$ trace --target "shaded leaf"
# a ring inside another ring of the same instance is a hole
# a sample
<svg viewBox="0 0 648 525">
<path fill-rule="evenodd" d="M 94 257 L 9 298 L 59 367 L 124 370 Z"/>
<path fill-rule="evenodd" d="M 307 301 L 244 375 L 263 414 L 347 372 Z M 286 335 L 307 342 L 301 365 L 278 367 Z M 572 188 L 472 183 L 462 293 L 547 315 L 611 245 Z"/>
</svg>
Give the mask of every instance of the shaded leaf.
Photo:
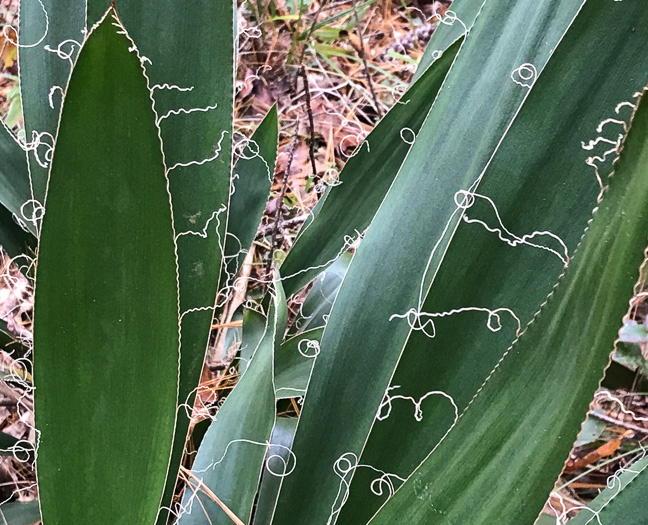
<svg viewBox="0 0 648 525">
<path fill-rule="evenodd" d="M 462 415 L 438 446 L 370 522 L 375 525 L 393 523 L 395 519 L 417 522 L 425 517 L 428 523 L 469 522 L 476 525 L 500 521 L 506 523 L 533 523 L 543 507 L 546 497 L 560 472 L 609 359 L 615 341 L 644 257 L 648 222 L 648 104 L 639 106 L 608 189 L 567 269 L 540 312 L 504 354 Z"/>
</svg>

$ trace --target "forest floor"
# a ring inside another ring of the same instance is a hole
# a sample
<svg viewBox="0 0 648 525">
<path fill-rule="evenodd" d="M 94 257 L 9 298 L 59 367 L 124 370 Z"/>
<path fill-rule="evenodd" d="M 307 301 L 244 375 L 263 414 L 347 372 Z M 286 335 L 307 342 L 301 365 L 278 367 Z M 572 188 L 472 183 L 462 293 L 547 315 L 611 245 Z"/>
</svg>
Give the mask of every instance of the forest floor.
<svg viewBox="0 0 648 525">
<path fill-rule="evenodd" d="M 313 183 L 313 174 L 339 172 L 350 155 L 408 86 L 435 26 L 434 13 L 445 13 L 450 1 L 424 0 L 402 3 L 389 0 L 310 2 L 291 0 L 271 0 L 267 2 L 239 2 L 239 53 L 235 106 L 235 129 L 248 137 L 275 103 L 280 117 L 280 143 L 272 196 L 267 205 L 265 219 L 255 240 L 253 270 L 261 276 L 269 255 L 279 261 L 290 249 L 304 217 L 314 206 L 318 196 L 307 188 Z M 593 402 L 587 422 L 544 512 L 569 518 L 588 503 L 643 445 L 648 435 L 648 399 L 646 385 L 648 343 L 640 338 L 626 344 L 633 347 L 629 353 L 616 357 L 605 384 Z M 0 117 L 15 130 L 22 125 L 17 77 L 19 65 L 15 47 L 0 33 Z M 17 277 L 0 286 L 0 315 L 15 336 L 29 337 L 32 299 L 26 282 Z M 14 496 L 26 501 L 36 497 L 35 477 L 29 463 L 7 455 L 0 460 L 0 502 Z M 23 394 L 0 380 L 0 431 L 33 442 L 33 414 L 16 413 L 16 400 Z M 18 0 L 0 0 L 0 25 L 18 26 Z M 217 362 L 205 367 L 204 383 L 229 389 L 235 378 L 223 377 Z M 278 206 L 285 208 L 279 242 L 271 247 L 270 224 Z M 14 365 L 10 346 L 0 352 L 0 372 Z M 644 307 L 638 303 L 633 315 L 639 326 L 646 322 Z M 279 190 L 288 170 L 287 190 L 282 200 Z M 310 89 L 304 90 L 302 66 Z M 292 155 L 292 163 L 287 171 L 288 156 Z"/>
</svg>

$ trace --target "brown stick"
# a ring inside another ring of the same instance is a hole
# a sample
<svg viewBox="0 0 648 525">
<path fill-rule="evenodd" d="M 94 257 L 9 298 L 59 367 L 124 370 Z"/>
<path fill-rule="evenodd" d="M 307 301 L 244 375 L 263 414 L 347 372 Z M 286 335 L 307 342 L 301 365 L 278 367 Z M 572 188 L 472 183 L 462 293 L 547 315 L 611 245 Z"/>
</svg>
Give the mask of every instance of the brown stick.
<svg viewBox="0 0 648 525">
<path fill-rule="evenodd" d="M 352 0 L 352 4 L 356 25 L 356 29 L 360 42 L 358 52 L 363 63 L 363 69 L 373 101 L 377 113 L 379 117 L 382 117 L 382 112 L 380 108 L 376 94 L 366 58 L 366 53 L 365 53 L 363 36 L 356 4 L 356 0 Z"/>
<path fill-rule="evenodd" d="M 282 183 L 280 191 L 272 230 L 270 250 L 266 266 L 266 270 L 265 274 L 267 278 L 270 274 L 275 247 L 276 243 L 276 239 L 281 219 L 283 202 L 287 187 L 288 180 L 290 176 L 293 162 L 299 127 L 299 120 L 296 125 L 288 151 L 288 157 L 285 171 L 284 171 Z"/>
<path fill-rule="evenodd" d="M 219 505 L 229 518 L 237 525 L 247 525 L 241 520 L 236 516 L 234 512 L 229 509 L 216 495 L 207 486 L 203 484 L 202 480 L 195 475 L 189 470 L 184 467 L 180 467 L 181 472 L 186 476 L 197 482 L 198 486 L 197 488 L 203 492 L 218 505 Z"/>
</svg>

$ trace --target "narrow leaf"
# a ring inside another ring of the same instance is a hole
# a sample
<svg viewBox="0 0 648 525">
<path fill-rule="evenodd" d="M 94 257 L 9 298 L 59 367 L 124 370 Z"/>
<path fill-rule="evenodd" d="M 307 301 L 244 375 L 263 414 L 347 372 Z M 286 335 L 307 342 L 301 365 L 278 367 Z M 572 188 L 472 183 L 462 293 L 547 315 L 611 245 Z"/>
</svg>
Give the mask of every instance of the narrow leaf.
<svg viewBox="0 0 648 525">
<path fill-rule="evenodd" d="M 300 334 L 285 341 L 277 351 L 275 358 L 275 384 L 278 399 L 304 396 L 306 392 L 313 365 L 319 351 L 319 342 L 322 336 L 323 328 L 316 328 Z"/>
<path fill-rule="evenodd" d="M 419 79 L 437 59 L 440 53 L 460 38 L 472 28 L 475 20 L 486 0 L 454 0 L 451 5 L 450 9 L 443 15 L 436 13 L 435 22 L 437 26 L 430 39 L 426 47 L 413 79 L 414 82 Z"/>
<path fill-rule="evenodd" d="M 287 296 L 291 295 L 311 280 L 338 258 L 369 225 L 391 185 L 397 172 L 411 147 L 459 49 L 461 42 L 456 42 L 450 46 L 418 82 L 411 87 L 358 147 L 355 154 L 349 159 L 339 176 L 339 184 L 330 187 L 323 203 L 314 210 L 317 217 L 305 226 L 281 267 Z"/>
<path fill-rule="evenodd" d="M 289 475 L 291 469 L 294 465 L 294 458 L 290 452 L 297 425 L 297 418 L 292 418 L 281 417 L 276 420 L 271 439 L 271 445 L 268 450 L 266 461 L 267 467 L 263 474 L 259 491 L 258 501 L 254 513 L 253 524 L 266 524 L 271 522 L 284 473 Z"/>
<path fill-rule="evenodd" d="M 225 244 L 225 262 L 222 269 L 226 272 L 222 282 L 231 283 L 253 242 L 267 203 L 274 175 L 274 170 L 277 152 L 278 128 L 277 108 L 273 106 L 249 140 L 244 140 L 240 158 L 234 167 L 232 179 L 233 191 L 230 201 L 226 243 Z"/>
<path fill-rule="evenodd" d="M 231 513 L 243 523 L 249 522 L 261 472 L 276 416 L 273 368 L 274 353 L 285 330 L 287 315 L 286 299 L 278 279 L 275 283 L 275 298 L 268 315 L 268 328 L 244 374 L 217 414 L 203 439 L 192 469 L 192 474 L 183 502 L 183 512 L 180 517 L 179 525 L 231 525 L 233 519 L 209 494 L 214 494 Z"/>
<path fill-rule="evenodd" d="M 33 525 L 39 522 L 41 518 L 39 508 L 39 504 L 37 500 L 26 502 L 11 502 L 0 505 L 0 522 L 4 525 Z"/>
<path fill-rule="evenodd" d="M 31 198 L 29 175 L 26 154 L 13 135 L 4 125 L 0 125 L 0 157 L 2 161 L 0 168 L 0 203 L 11 213 L 21 219 L 32 234 L 36 232 L 34 223 L 27 220 L 22 214 L 21 206 Z"/>
<path fill-rule="evenodd" d="M 47 179 L 63 98 L 74 61 L 77 58 L 86 28 L 86 0 L 20 0 L 19 60 L 20 68 L 20 86 L 25 128 L 24 140 L 29 151 L 29 170 L 32 186 L 29 199 L 35 199 L 25 207 L 26 217 L 41 216 L 39 210 L 44 203 Z M 102 14 L 109 8 L 108 4 L 103 7 Z M 39 226 L 31 223 L 30 227 Z"/>
<path fill-rule="evenodd" d="M 301 332 L 320 327 L 324 327 L 325 325 L 340 287 L 352 258 L 352 253 L 348 252 L 342 255 L 315 280 L 299 310 L 299 314 L 293 326 L 297 332 Z"/>
</svg>

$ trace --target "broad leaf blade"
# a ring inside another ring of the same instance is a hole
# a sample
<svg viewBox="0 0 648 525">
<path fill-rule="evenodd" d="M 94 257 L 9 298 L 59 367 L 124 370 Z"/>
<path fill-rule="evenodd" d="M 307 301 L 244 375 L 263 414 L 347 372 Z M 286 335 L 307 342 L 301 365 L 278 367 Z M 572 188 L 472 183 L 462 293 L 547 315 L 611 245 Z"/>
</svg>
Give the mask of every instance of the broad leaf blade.
<svg viewBox="0 0 648 525">
<path fill-rule="evenodd" d="M 627 121 L 632 111 L 624 106 L 617 115 L 614 107 L 648 82 L 648 58 L 640 51 L 648 45 L 648 32 L 631 29 L 648 25 L 648 15 L 642 2 L 611 3 L 592 0 L 582 10 L 539 79 L 488 168 L 477 193 L 492 200 L 494 208 L 481 196 L 465 213 L 465 219 L 458 226 L 421 311 L 438 314 L 459 309 L 482 308 L 431 318 L 436 331 L 432 339 L 421 331 L 412 332 L 390 385 L 390 396 L 408 396 L 421 403 L 422 414 L 416 419 L 414 402 L 396 398 L 387 418 L 388 405 L 384 406 L 359 461 L 405 479 L 428 454 L 455 420 L 455 408 L 444 395 L 427 393 L 437 391 L 450 396 L 461 413 L 514 338 L 519 322 L 523 327 L 531 319 L 552 288 L 564 265 L 556 253 L 517 241 L 534 232 L 550 232 L 555 236 L 537 235 L 529 241 L 564 254 L 563 242 L 571 255 L 579 241 L 600 191 L 593 166 L 585 164 L 588 157 L 611 149 L 608 143 L 599 144 L 593 152 L 582 147 L 597 136 L 597 125 L 610 117 Z M 338 523 L 355 523 L 367 518 L 367 507 L 376 508 L 388 498 L 387 490 L 380 497 L 371 492 L 371 483 L 378 477 L 369 469 L 358 469 L 352 483 L 350 496 Z M 499 311 L 501 330 L 490 330 L 488 309 L 508 308 Z M 619 124 L 606 124 L 602 136 L 615 140 L 624 127 Z M 599 49 L 591 45 L 605 31 L 606 47 Z M 481 220 L 491 228 L 500 228 L 503 238 L 473 221 Z M 598 167 L 602 176 L 609 172 L 611 157 L 607 163 Z M 391 443 L 400 443 L 398 455 L 389 450 Z M 389 322 L 407 324 L 406 319 L 394 319 Z M 396 477 L 391 477 L 395 488 L 401 484 Z"/>
<path fill-rule="evenodd" d="M 85 43 L 71 78 L 52 167 L 38 259 L 34 330 L 34 352 L 36 424 L 41 433 L 38 458 L 38 476 L 44 523 L 89 524 L 118 524 L 151 523 L 155 520 L 166 477 L 175 420 L 178 372 L 178 304 L 175 250 L 168 193 L 160 141 L 149 90 L 137 54 L 128 50 L 133 43 L 121 33 L 110 13 Z"/>
<path fill-rule="evenodd" d="M 275 281 L 275 298 L 268 315 L 268 327 L 242 377 L 221 408 L 202 441 L 192 468 L 193 475 L 183 501 L 183 508 L 186 513 L 180 515 L 179 525 L 231 525 L 232 520 L 217 503 L 213 501 L 202 487 L 206 487 L 217 496 L 233 514 L 245 523 L 249 521 L 275 419 L 274 354 L 285 329 L 287 317 L 286 299 L 280 284 Z"/>
<path fill-rule="evenodd" d="M 397 104 L 390 110 L 347 162 L 339 177 L 341 184 L 329 188 L 324 203 L 316 208 L 317 216 L 305 226 L 281 267 L 287 295 L 291 295 L 311 280 L 340 256 L 348 247 L 369 225 L 391 185 L 417 134 L 458 52 L 461 42 L 456 42 L 451 45 L 418 82 L 412 85 Z"/>
<path fill-rule="evenodd" d="M 425 518 L 428 523 L 534 523 L 581 427 L 581 422 L 607 364 L 638 275 L 638 270 L 643 261 L 648 223 L 648 104 L 642 104 L 636 113 L 608 190 L 561 280 L 540 311 L 518 339 L 509 347 L 461 417 L 440 444 L 370 522 L 376 525 L 393 523 L 397 519 L 416 524 Z"/>
<path fill-rule="evenodd" d="M 427 289 L 440 259 L 430 261 L 430 254 L 453 230 L 459 215 L 454 197 L 458 190 L 470 188 L 478 180 L 528 93 L 528 89 L 511 79 L 511 73 L 528 61 L 541 72 L 554 48 L 580 8 L 581 1 L 563 2 L 506 0 L 486 4 L 466 40 L 417 138 L 373 221 L 350 266 L 335 303 L 321 343 L 322 350 L 315 364 L 293 448 L 298 460 L 294 474 L 285 479 L 274 523 L 311 523 L 317 520 L 334 522 L 344 499 L 343 487 L 350 477 L 341 478 L 339 468 L 346 458 L 359 457 L 409 333 L 409 325 L 389 323 L 393 313 L 405 312 L 417 303 L 422 288 Z M 303 493 L 303 486 L 318 486 L 317 493 Z M 333 440 L 330 434 L 333 429 L 338 431 Z"/>
</svg>

